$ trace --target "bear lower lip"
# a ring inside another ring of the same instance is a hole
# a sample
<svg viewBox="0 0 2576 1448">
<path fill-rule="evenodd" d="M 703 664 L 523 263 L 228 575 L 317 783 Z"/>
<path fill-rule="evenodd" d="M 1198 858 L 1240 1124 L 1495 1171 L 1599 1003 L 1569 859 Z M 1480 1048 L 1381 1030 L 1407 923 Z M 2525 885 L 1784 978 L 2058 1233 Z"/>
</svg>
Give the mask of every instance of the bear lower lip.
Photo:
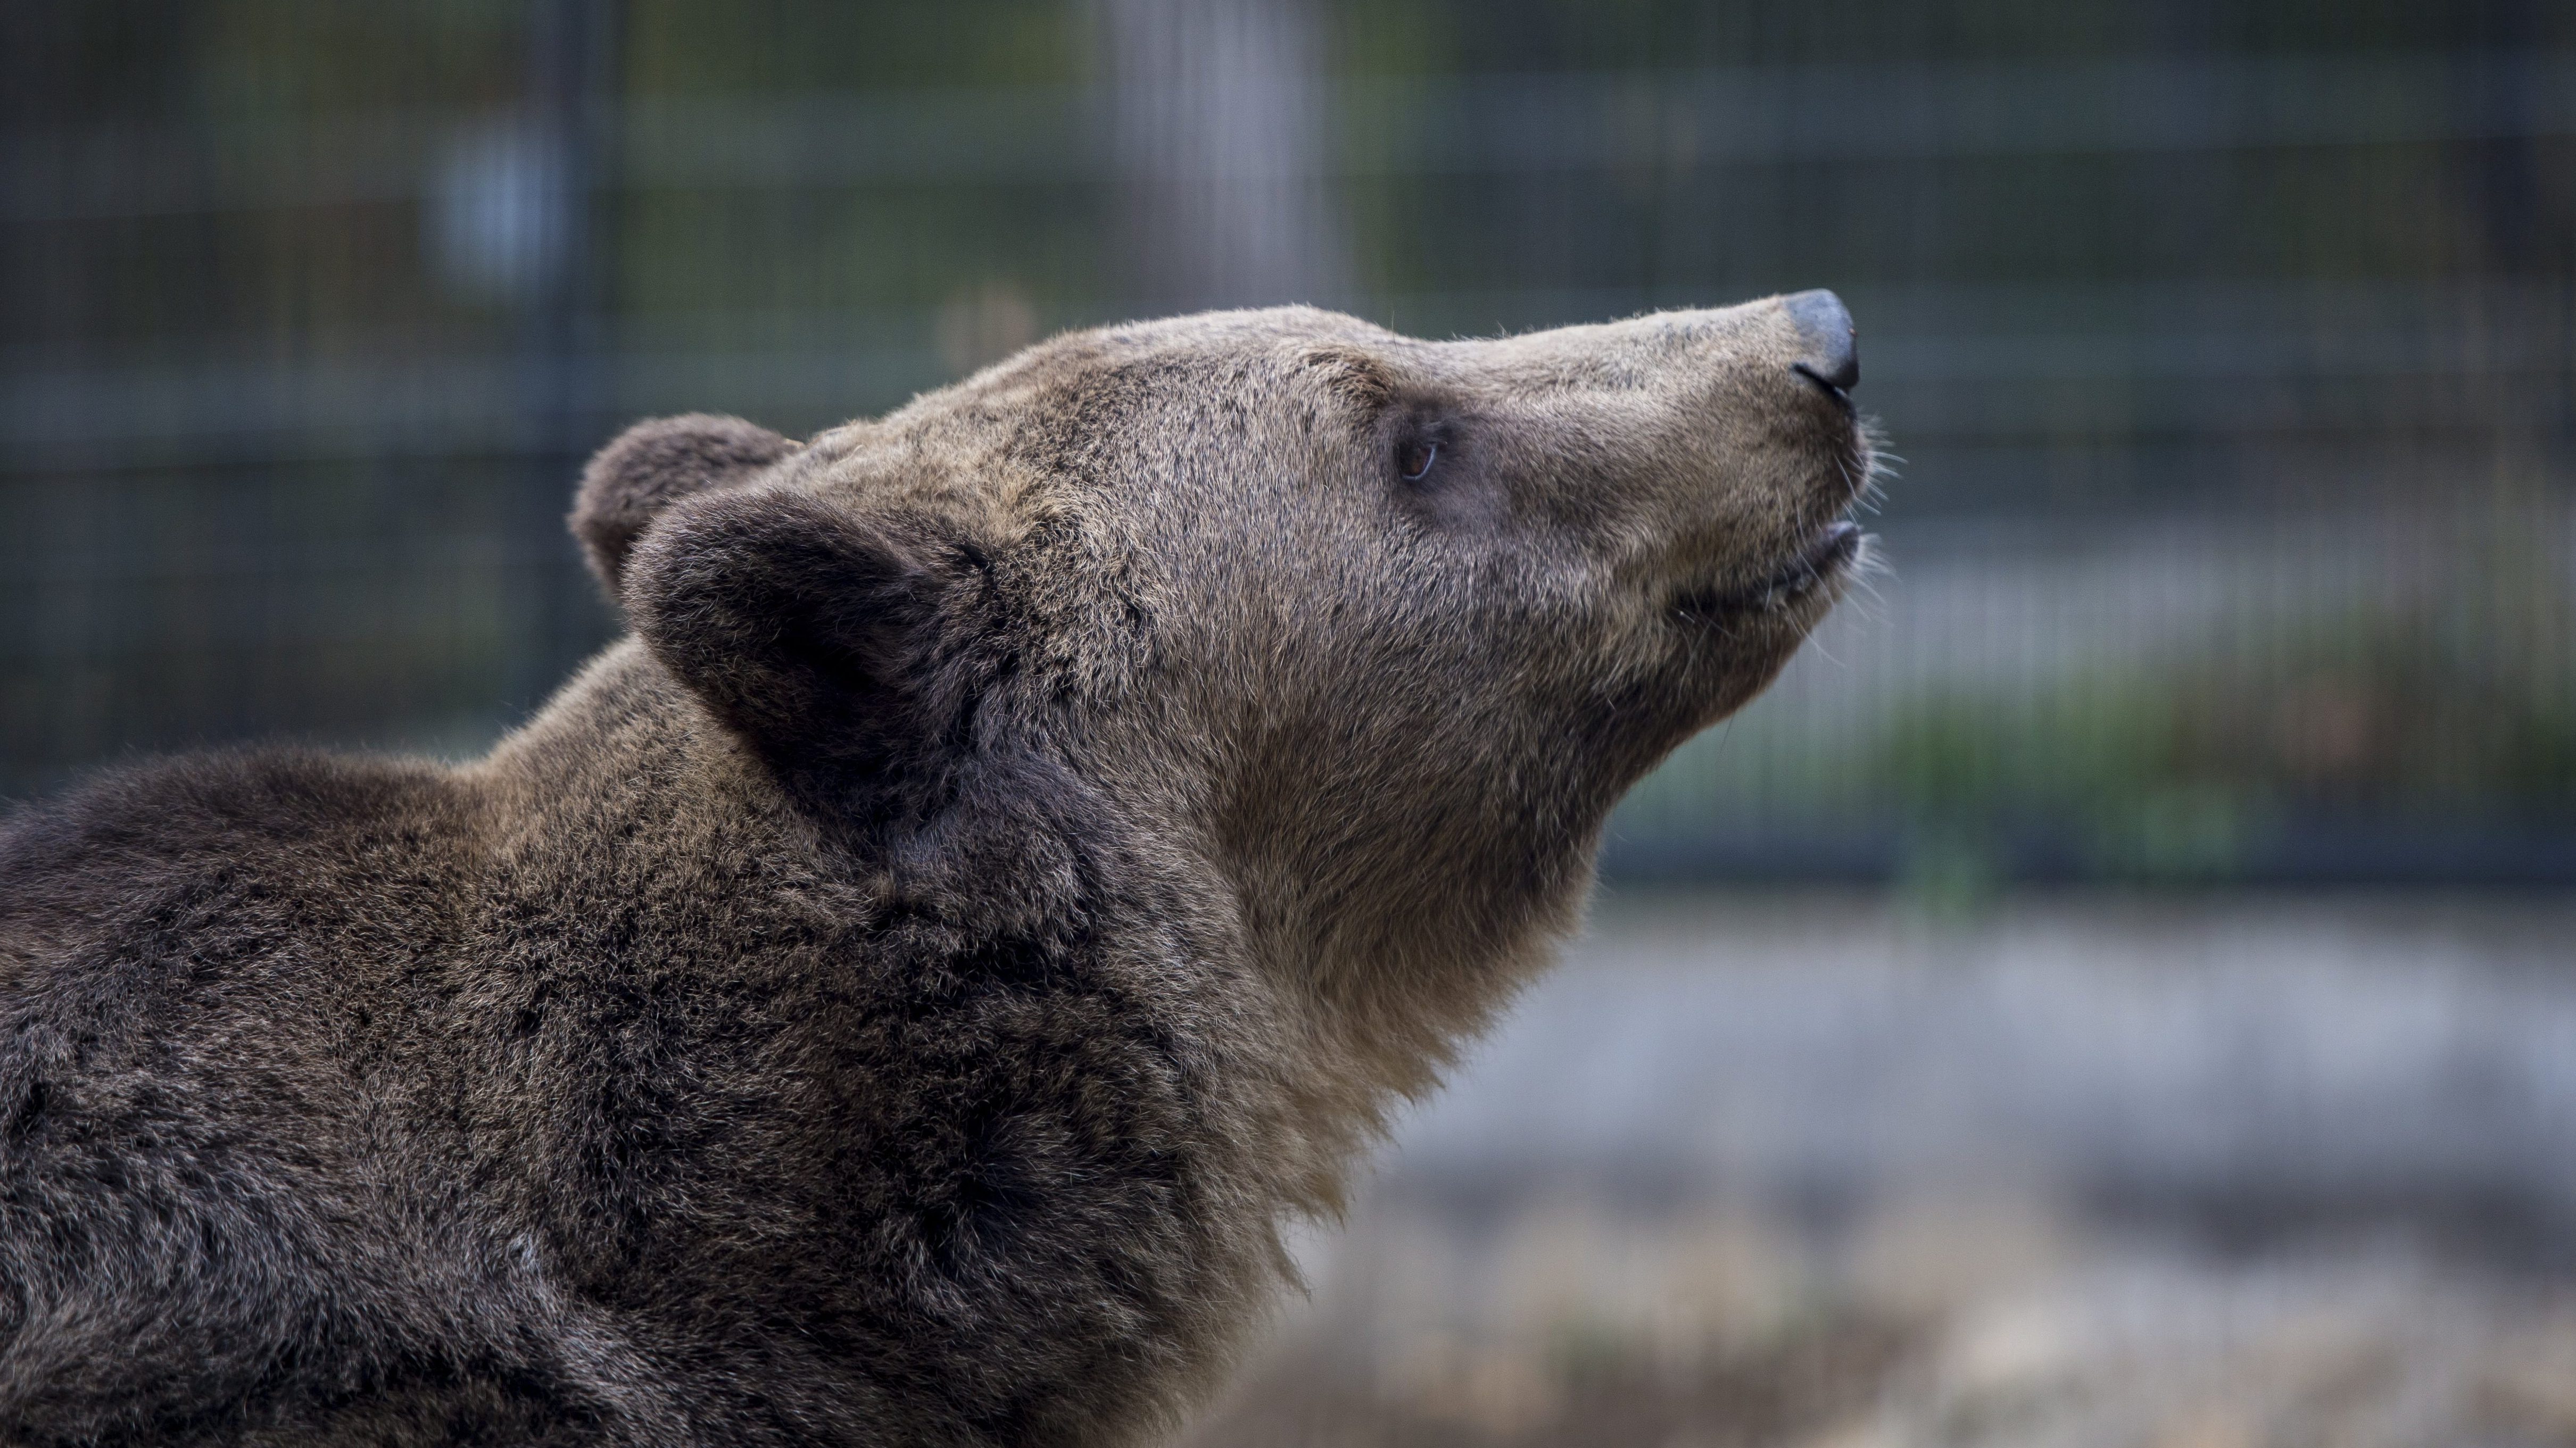
<svg viewBox="0 0 2576 1448">
<path fill-rule="evenodd" d="M 1707 590 L 1685 595 L 1681 605 L 1684 613 L 1701 616 L 1770 611 L 1810 592 L 1816 585 L 1838 574 L 1857 555 L 1863 535 L 1859 524 L 1843 519 L 1825 527 L 1787 566 L 1755 585 L 1726 590 Z"/>
</svg>

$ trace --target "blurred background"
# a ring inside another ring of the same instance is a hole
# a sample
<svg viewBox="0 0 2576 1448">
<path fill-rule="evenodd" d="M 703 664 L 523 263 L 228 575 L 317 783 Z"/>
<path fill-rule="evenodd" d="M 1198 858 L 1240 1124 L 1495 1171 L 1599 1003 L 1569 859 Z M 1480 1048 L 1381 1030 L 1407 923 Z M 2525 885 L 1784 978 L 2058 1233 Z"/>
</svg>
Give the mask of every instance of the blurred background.
<svg viewBox="0 0 2576 1448">
<path fill-rule="evenodd" d="M 730 410 L 793 434 L 888 408 L 1060 328 L 1208 306 L 1314 300 L 1426 337 L 1489 333 L 1832 285 L 1860 319 L 1866 408 L 1906 461 L 1875 523 L 1891 565 L 1752 709 L 1685 748 L 1622 809 L 1593 934 L 1395 1145 L 1349 1225 L 1308 1244 L 1313 1292 L 1202 1439 L 1232 1443 L 2576 1443 L 2576 441 L 2576 8 L 2543 0 L 1757 0 L 979 0 L 935 6 L 790 0 L 16 1 L 0 6 L 0 795 L 19 799 L 130 753 L 262 735 L 460 755 L 482 749 L 616 631 L 560 525 L 581 457 L 640 415 Z"/>
</svg>

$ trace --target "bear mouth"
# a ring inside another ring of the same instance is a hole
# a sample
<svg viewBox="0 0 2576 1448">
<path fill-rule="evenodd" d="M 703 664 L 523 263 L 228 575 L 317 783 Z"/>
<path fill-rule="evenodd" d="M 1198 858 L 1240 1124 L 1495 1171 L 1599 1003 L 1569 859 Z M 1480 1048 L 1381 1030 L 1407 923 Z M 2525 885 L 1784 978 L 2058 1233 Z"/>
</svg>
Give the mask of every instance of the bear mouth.
<svg viewBox="0 0 2576 1448">
<path fill-rule="evenodd" d="M 1728 589 L 1707 589 L 1685 594 L 1679 601 L 1679 610 L 1688 617 L 1713 618 L 1777 612 L 1799 601 L 1845 572 L 1858 555 L 1865 537 L 1859 523 L 1841 519 L 1825 527 L 1786 565 L 1755 584 Z"/>
</svg>

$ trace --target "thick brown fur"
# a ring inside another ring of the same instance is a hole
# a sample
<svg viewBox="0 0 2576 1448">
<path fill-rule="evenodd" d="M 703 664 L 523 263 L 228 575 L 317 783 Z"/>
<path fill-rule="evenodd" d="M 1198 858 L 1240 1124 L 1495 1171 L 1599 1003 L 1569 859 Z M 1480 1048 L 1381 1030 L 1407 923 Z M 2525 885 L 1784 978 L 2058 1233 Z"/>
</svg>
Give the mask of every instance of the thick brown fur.
<svg viewBox="0 0 2576 1448">
<path fill-rule="evenodd" d="M 1845 400 L 1791 373 L 1800 335 L 1777 301 L 1506 339 L 1428 345 L 1312 309 L 1220 314 L 1077 334 L 800 448 L 732 419 L 650 423 L 608 448 L 585 477 L 573 525 L 634 627 L 488 758 L 462 766 L 270 751 L 195 757 L 110 775 L 0 830 L 0 1440 L 12 1444 L 1111 1444 L 1152 1438 L 1207 1392 L 1286 1271 L 1282 1225 L 1337 1209 L 1347 1174 L 1394 1104 L 1425 1088 L 1576 920 L 1606 810 L 1667 749 L 1757 692 L 1833 599 L 1848 552 L 1816 553 L 1869 466 Z"/>
</svg>

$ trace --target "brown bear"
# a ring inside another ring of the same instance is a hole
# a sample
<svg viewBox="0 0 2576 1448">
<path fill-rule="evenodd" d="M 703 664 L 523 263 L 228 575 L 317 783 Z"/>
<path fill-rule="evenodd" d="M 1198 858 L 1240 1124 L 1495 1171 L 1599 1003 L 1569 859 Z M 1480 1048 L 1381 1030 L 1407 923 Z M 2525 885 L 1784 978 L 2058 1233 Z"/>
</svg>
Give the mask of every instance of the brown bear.
<svg viewBox="0 0 2576 1448">
<path fill-rule="evenodd" d="M 1425 343 L 1311 308 L 1215 314 L 1065 335 L 891 414 L 795 443 L 730 418 L 648 422 L 604 450 L 582 480 L 573 526 L 633 628 L 488 757 L 465 765 L 263 750 L 121 770 L 12 820 L 0 836 L 0 1440 L 12 1444 L 1113 1444 L 1152 1438 L 1207 1392 L 1287 1269 L 1282 1226 L 1335 1209 L 1371 1137 L 1542 964 L 1581 909 L 1605 812 L 1664 753 L 1762 688 L 1835 598 L 1863 543 L 1845 514 L 1870 475 L 1848 314 L 1822 292 L 1499 339 Z"/>
</svg>

